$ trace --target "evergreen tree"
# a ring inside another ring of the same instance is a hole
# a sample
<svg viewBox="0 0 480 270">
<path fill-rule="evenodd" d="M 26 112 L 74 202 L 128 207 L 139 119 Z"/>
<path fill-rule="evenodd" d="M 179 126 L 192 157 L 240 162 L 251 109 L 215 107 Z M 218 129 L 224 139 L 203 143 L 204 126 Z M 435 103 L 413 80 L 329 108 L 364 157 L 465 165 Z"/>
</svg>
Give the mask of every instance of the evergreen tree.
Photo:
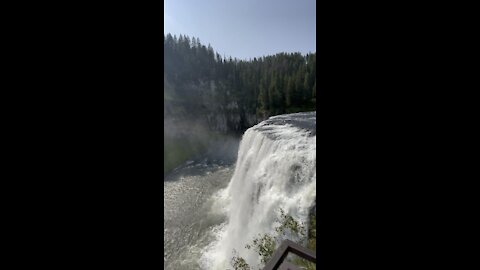
<svg viewBox="0 0 480 270">
<path fill-rule="evenodd" d="M 164 37 L 165 69 L 165 76 L 176 92 L 185 99 L 198 100 L 203 93 L 185 92 L 194 85 L 212 83 L 217 89 L 214 94 L 219 104 L 227 104 L 233 101 L 237 102 L 243 113 L 257 113 L 261 117 L 288 112 L 315 110 L 316 86 L 316 53 L 308 54 L 304 56 L 299 53 L 281 53 L 269 56 L 255 57 L 251 60 L 246 61 L 235 58 L 222 56 L 211 47 L 210 43 L 206 46 L 201 44 L 199 39 L 195 37 L 191 38 L 185 35 L 173 36 L 167 33 Z"/>
</svg>

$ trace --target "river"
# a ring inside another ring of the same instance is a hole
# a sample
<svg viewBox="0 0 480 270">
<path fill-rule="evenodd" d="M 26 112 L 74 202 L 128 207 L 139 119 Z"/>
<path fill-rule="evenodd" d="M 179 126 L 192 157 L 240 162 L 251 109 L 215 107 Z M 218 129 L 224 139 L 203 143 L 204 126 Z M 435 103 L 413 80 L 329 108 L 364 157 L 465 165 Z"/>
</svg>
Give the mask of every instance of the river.
<svg viewBox="0 0 480 270">
<path fill-rule="evenodd" d="M 164 268 L 180 270 L 187 269 L 230 269 L 230 260 L 235 249 L 253 268 L 260 264 L 258 254 L 245 249 L 245 244 L 249 243 L 257 234 L 274 232 L 277 211 L 281 208 L 297 220 L 307 220 L 309 211 L 316 201 L 316 112 L 274 116 L 247 130 L 243 136 L 239 146 L 218 147 L 213 153 L 223 153 L 219 156 L 198 161 L 191 161 L 177 169 L 164 179 Z M 222 158 L 224 152 L 235 153 L 233 158 Z"/>
<path fill-rule="evenodd" d="M 226 188 L 233 173 L 234 164 L 218 160 L 211 161 L 207 160 L 197 161 L 179 168 L 165 178 L 164 185 L 164 265 L 165 269 L 191 270 L 196 269 L 201 269 L 199 263 L 202 254 L 202 250 L 215 239 L 215 230 L 220 224 L 224 223 L 226 218 L 225 214 L 212 212 L 212 205 L 215 199 L 212 197 L 217 191 Z"/>
</svg>

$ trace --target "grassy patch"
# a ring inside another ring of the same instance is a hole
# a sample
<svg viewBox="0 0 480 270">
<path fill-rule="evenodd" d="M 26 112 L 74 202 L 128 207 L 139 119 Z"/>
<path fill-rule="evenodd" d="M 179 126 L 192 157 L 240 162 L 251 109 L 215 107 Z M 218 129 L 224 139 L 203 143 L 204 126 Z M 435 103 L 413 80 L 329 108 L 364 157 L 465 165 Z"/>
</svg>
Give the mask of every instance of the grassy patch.
<svg viewBox="0 0 480 270">
<path fill-rule="evenodd" d="M 191 139 L 186 139 L 166 138 L 164 141 L 164 175 L 172 170 L 189 159 L 202 152 L 206 149 L 206 144 L 200 141 L 196 141 Z"/>
<path fill-rule="evenodd" d="M 208 146 L 212 143 L 225 141 L 232 136 L 225 135 L 218 133 L 206 131 L 201 131 L 203 132 L 198 132 L 196 136 L 191 136 L 188 138 L 179 138 L 165 137 L 164 142 L 164 176 L 178 166 L 190 159 L 197 157 L 202 154 L 206 153 Z"/>
</svg>

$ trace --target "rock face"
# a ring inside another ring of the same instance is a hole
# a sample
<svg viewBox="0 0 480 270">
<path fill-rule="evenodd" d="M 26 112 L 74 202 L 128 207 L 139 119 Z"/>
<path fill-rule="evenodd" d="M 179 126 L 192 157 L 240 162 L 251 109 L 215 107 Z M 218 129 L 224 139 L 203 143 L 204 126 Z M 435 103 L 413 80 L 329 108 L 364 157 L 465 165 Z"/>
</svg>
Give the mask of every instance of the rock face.
<svg viewBox="0 0 480 270">
<path fill-rule="evenodd" d="M 166 80 L 164 82 L 164 144 L 170 147 L 164 147 L 171 153 L 164 153 L 165 164 L 170 169 L 207 149 L 211 143 L 224 136 L 242 134 L 245 130 L 261 121 L 252 110 L 241 105 L 237 98 L 230 94 L 229 91 L 219 91 L 217 85 L 213 82 L 200 82 L 194 85 L 193 83 L 175 87 Z M 183 147 L 179 141 L 185 142 Z M 180 156 L 176 153 L 182 153 Z"/>
<path fill-rule="evenodd" d="M 232 96 L 228 91 L 220 91 L 213 81 L 209 82 L 201 82 L 197 84 L 189 84 L 175 88 L 166 81 L 164 87 L 165 94 L 164 97 L 164 122 L 173 127 L 174 123 L 180 124 L 187 121 L 190 124 L 201 125 L 205 127 L 210 131 L 224 133 L 242 133 L 248 128 L 256 124 L 263 119 L 258 119 L 255 113 L 252 109 L 241 105 L 237 97 Z M 175 131 L 180 132 L 180 130 Z"/>
</svg>

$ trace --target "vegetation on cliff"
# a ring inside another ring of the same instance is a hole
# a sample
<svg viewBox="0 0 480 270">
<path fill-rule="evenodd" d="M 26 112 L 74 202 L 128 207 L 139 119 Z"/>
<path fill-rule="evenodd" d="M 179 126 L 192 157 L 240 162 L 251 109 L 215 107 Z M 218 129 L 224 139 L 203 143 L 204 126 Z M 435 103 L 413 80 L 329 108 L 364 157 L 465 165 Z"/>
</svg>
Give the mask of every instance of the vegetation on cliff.
<svg viewBox="0 0 480 270">
<path fill-rule="evenodd" d="M 242 113 L 256 114 L 260 119 L 273 115 L 303 111 L 310 111 L 315 109 L 316 99 L 316 53 L 304 55 L 297 53 L 280 53 L 275 55 L 252 59 L 247 61 L 223 57 L 216 53 L 210 45 L 206 46 L 201 44 L 199 39 L 181 35 L 178 37 L 167 34 L 164 38 L 165 72 L 165 79 L 169 81 L 180 99 L 178 103 L 191 101 L 199 103 L 197 92 L 191 91 L 190 86 L 205 83 L 210 86 L 215 85 L 215 102 L 219 104 L 237 104 Z M 163 97 L 170 100 L 170 94 Z"/>
<path fill-rule="evenodd" d="M 222 57 L 209 46 L 202 45 L 199 39 L 181 35 L 178 37 L 167 34 L 164 38 L 164 121 L 164 175 L 185 161 L 203 152 L 216 136 L 227 134 L 241 134 L 248 128 L 272 115 L 315 110 L 316 98 L 316 54 L 285 53 L 253 59 L 248 61 Z"/>
<path fill-rule="evenodd" d="M 257 266 L 260 270 L 271 258 L 282 241 L 286 239 L 293 241 L 305 246 L 311 250 L 316 251 L 316 216 L 315 211 L 311 213 L 306 224 L 297 220 L 280 209 L 280 214 L 277 220 L 278 225 L 273 234 L 267 233 L 259 236 L 253 240 L 251 244 L 246 245 L 246 249 L 254 250 L 259 256 L 262 264 Z M 231 260 L 231 264 L 235 270 L 251 270 L 255 269 L 247 263 L 245 259 L 238 255 L 238 251 L 234 250 L 234 255 Z M 297 256 L 287 256 L 286 260 L 305 269 L 311 270 L 316 269 L 316 264 L 315 264 Z"/>
</svg>

